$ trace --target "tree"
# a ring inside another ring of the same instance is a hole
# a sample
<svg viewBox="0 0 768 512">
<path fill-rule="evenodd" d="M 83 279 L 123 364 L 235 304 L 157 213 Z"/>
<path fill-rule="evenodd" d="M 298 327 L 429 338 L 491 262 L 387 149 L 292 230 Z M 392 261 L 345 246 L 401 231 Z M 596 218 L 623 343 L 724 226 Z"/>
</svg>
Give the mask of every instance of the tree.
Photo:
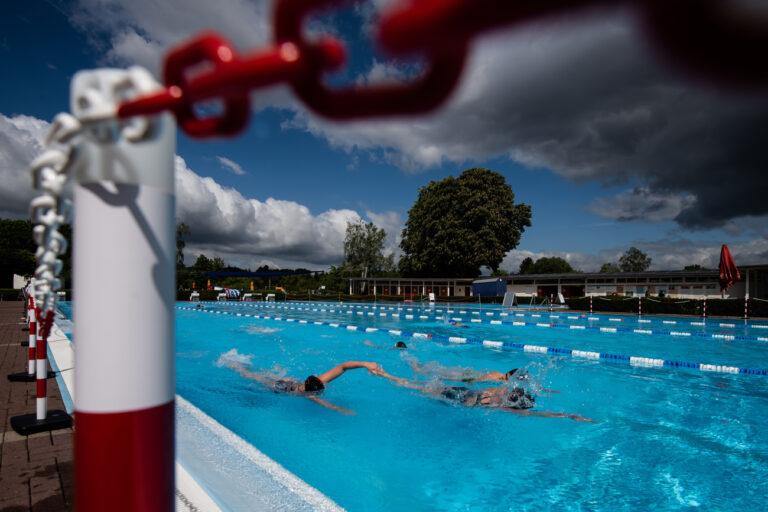
<svg viewBox="0 0 768 512">
<path fill-rule="evenodd" d="M 515 204 L 513 191 L 500 174 L 487 169 L 474 168 L 464 171 L 457 179 L 451 176 L 440 181 L 433 181 L 419 189 L 418 198 L 410 210 L 400 245 L 404 254 L 399 263 L 401 271 L 407 275 L 453 277 L 473 277 L 479 275 L 481 267 L 486 266 L 496 272 L 506 253 L 517 246 L 526 226 L 530 226 L 531 208 L 525 204 Z"/>
<path fill-rule="evenodd" d="M 394 265 L 394 255 L 384 256 L 383 251 L 386 232 L 371 222 L 366 223 L 361 219 L 356 223 L 347 222 L 344 244 L 344 266 L 352 270 L 359 271 L 363 278 L 382 272 L 391 270 Z"/>
<path fill-rule="evenodd" d="M 558 257 L 541 257 L 530 267 L 530 274 L 551 274 L 570 273 L 574 273 L 575 271 L 565 259 Z"/>
<path fill-rule="evenodd" d="M 177 267 L 182 268 L 184 267 L 184 258 L 183 251 L 186 245 L 183 237 L 190 235 L 190 228 L 183 222 L 181 222 L 176 224 L 176 247 L 177 251 L 176 256 L 176 261 Z"/>
<path fill-rule="evenodd" d="M 617 273 L 621 271 L 621 269 L 614 263 L 604 263 L 601 267 L 599 272 L 602 273 Z"/>
<path fill-rule="evenodd" d="M 689 271 L 703 270 L 707 270 L 706 268 L 698 264 L 694 264 L 692 265 L 688 265 L 684 267 L 684 270 Z"/>
<path fill-rule="evenodd" d="M 632 247 L 626 251 L 619 261 L 619 266 L 622 272 L 642 272 L 647 270 L 651 264 L 651 258 L 635 247 Z"/>
<path fill-rule="evenodd" d="M 8 220 L 2 219 L 0 223 L 0 288 L 11 288 L 13 274 L 24 275 L 30 275 L 34 273 L 37 265 L 35 254 L 37 248 L 33 238 L 33 224 L 27 220 Z"/>
<path fill-rule="evenodd" d="M 531 270 L 534 264 L 534 260 L 530 257 L 526 257 L 521 263 L 519 269 L 519 274 L 528 274 L 532 273 Z"/>
</svg>

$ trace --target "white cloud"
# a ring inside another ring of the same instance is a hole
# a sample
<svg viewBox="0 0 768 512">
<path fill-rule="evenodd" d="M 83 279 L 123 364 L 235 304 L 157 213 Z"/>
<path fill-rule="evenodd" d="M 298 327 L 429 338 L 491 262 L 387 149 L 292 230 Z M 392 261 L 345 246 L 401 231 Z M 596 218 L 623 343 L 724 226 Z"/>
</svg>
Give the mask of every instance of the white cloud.
<svg viewBox="0 0 768 512">
<path fill-rule="evenodd" d="M 263 201 L 244 197 L 236 190 L 222 186 L 211 178 L 200 176 L 187 167 L 183 159 L 175 156 L 175 174 L 177 194 L 177 218 L 190 226 L 191 232 L 187 248 L 187 264 L 195 259 L 190 255 L 197 253 L 219 256 L 229 263 L 256 268 L 265 263 L 275 266 L 321 269 L 331 264 L 339 264 L 343 259 L 343 243 L 347 222 L 355 222 L 361 217 L 356 211 L 345 209 L 331 209 L 314 216 L 307 207 L 296 202 L 269 198 Z M 46 121 L 23 115 L 9 117 L 0 113 L 0 217 L 26 218 L 30 201 L 35 194 L 30 185 L 29 165 L 42 151 L 42 141 L 50 126 Z M 367 212 L 367 216 L 394 237 L 402 223 L 400 216 L 393 212 Z"/>
<path fill-rule="evenodd" d="M 261 258 L 269 257 L 285 266 L 308 265 L 315 267 L 340 263 L 343 258 L 343 242 L 347 222 L 355 222 L 360 216 L 352 210 L 328 210 L 316 216 L 312 215 L 307 207 L 294 202 L 269 198 L 264 201 L 246 198 L 234 189 L 223 187 L 212 179 L 201 177 L 188 168 L 182 158 L 177 156 L 175 161 L 177 197 L 177 217 L 188 224 L 191 230 L 190 247 L 214 252 L 229 262 L 236 258 L 239 262 L 257 261 Z"/>
<path fill-rule="evenodd" d="M 30 162 L 42 153 L 43 141 L 50 125 L 45 121 L 25 115 L 17 115 L 13 117 L 8 117 L 0 113 L 0 217 L 21 218 L 27 218 L 29 204 L 35 193 L 31 186 L 31 176 L 29 170 Z"/>
<path fill-rule="evenodd" d="M 401 214 L 393 211 L 381 213 L 375 213 L 367 210 L 366 217 L 378 227 L 387 233 L 387 237 L 385 241 L 385 254 L 395 254 L 396 260 L 402 253 L 399 247 L 402 231 L 404 227 L 404 221 Z"/>
<path fill-rule="evenodd" d="M 236 175 L 243 175 L 247 174 L 240 165 L 233 161 L 227 158 L 220 156 L 216 157 L 225 169 L 232 173 Z"/>
</svg>

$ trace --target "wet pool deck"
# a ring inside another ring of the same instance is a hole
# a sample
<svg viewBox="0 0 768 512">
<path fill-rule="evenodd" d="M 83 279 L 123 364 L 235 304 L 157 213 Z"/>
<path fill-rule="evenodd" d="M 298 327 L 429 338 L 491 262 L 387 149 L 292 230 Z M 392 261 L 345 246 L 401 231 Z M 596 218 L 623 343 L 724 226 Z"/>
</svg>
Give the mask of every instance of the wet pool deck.
<svg viewBox="0 0 768 512">
<path fill-rule="evenodd" d="M 0 302 L 0 405 L 0 414 L 2 418 L 2 432 L 0 442 L 0 512 L 19 512 L 68 511 L 73 510 L 73 457 L 72 453 L 73 429 L 69 428 L 20 437 L 10 426 L 10 417 L 36 413 L 36 382 L 10 382 L 6 376 L 13 373 L 23 372 L 27 369 L 28 348 L 21 345 L 21 341 L 27 339 L 29 332 L 23 331 L 25 310 L 23 301 L 13 302 Z M 50 378 L 47 385 L 49 410 L 65 410 L 56 379 Z"/>
</svg>

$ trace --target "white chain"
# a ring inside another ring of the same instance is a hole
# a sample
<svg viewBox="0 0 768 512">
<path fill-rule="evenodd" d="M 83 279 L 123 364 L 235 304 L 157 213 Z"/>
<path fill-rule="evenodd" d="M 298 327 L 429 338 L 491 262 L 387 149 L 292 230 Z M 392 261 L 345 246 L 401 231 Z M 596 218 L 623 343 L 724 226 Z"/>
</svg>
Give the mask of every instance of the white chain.
<svg viewBox="0 0 768 512">
<path fill-rule="evenodd" d="M 34 239 L 38 246 L 36 256 L 38 264 L 32 286 L 37 306 L 41 308 L 44 314 L 55 309 L 56 291 L 62 286 L 58 276 L 62 267 L 61 255 L 67 251 L 67 240 L 59 231 L 60 226 L 68 221 L 71 208 L 71 201 L 62 197 L 62 191 L 68 177 L 68 172 L 77 155 L 76 138 L 82 131 L 82 124 L 74 117 L 65 113 L 57 115 L 46 138 L 44 153 L 34 160 L 31 166 L 33 188 L 40 190 L 42 194 L 34 198 L 30 204 L 30 217 L 34 224 Z"/>
<path fill-rule="evenodd" d="M 38 265 L 31 286 L 37 305 L 43 312 L 43 317 L 55 309 L 57 293 L 61 286 L 59 275 L 63 265 L 60 256 L 67 252 L 68 242 L 58 229 L 69 220 L 72 205 L 70 200 L 62 197 L 63 188 L 77 166 L 83 163 L 80 147 L 81 136 L 88 129 L 95 138 L 102 140 L 123 137 L 132 141 L 137 141 L 148 136 L 151 129 L 151 123 L 142 118 L 126 121 L 117 121 L 115 102 L 95 87 L 85 91 L 78 101 L 79 118 L 66 113 L 60 113 L 55 117 L 44 143 L 45 152 L 31 163 L 32 187 L 43 192 L 30 202 L 30 216 L 34 225 L 34 239 L 38 247 L 36 255 Z M 144 93 L 156 88 L 150 74 L 142 68 L 134 67 L 124 72 L 124 79 L 112 84 L 113 90 L 118 88 L 124 93 Z"/>
</svg>

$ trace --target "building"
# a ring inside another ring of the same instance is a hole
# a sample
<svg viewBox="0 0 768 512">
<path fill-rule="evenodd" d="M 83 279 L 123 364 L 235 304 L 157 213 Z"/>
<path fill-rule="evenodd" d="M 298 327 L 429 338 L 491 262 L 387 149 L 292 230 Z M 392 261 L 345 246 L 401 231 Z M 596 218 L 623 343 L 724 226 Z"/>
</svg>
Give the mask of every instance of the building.
<svg viewBox="0 0 768 512">
<path fill-rule="evenodd" d="M 356 295 L 401 295 L 407 300 L 417 295 L 426 296 L 430 293 L 444 297 L 465 297 L 473 295 L 500 296 L 504 291 L 513 292 L 519 297 L 544 297 L 560 293 L 567 297 L 618 295 L 629 296 L 662 295 L 672 298 L 686 298 L 697 299 L 721 297 L 718 270 L 681 271 L 662 271 L 599 273 L 533 274 L 477 278 L 349 278 L 349 293 Z M 758 265 L 747 265 L 739 267 L 741 278 L 725 292 L 724 298 L 743 298 L 748 290 L 750 298 L 768 299 L 768 264 Z M 505 286 L 497 283 L 499 279 L 505 281 Z"/>
<path fill-rule="evenodd" d="M 537 296 L 542 297 L 561 293 L 566 297 L 617 295 L 629 296 L 662 295 L 673 298 L 686 298 L 697 299 L 721 297 L 718 270 L 702 270 L 688 271 L 679 271 L 660 271 L 604 273 L 531 274 L 506 276 L 507 291 L 512 292 L 521 297 Z M 768 265 L 740 266 L 741 280 L 733 284 L 724 295 L 725 298 L 743 298 L 748 289 L 751 298 L 768 298 Z"/>
<path fill-rule="evenodd" d="M 349 295 L 402 295 L 406 301 L 418 295 L 426 296 L 433 292 L 436 296 L 449 297 L 463 297 L 470 296 L 473 278 L 402 278 L 396 277 L 370 278 L 349 278 Z"/>
</svg>

